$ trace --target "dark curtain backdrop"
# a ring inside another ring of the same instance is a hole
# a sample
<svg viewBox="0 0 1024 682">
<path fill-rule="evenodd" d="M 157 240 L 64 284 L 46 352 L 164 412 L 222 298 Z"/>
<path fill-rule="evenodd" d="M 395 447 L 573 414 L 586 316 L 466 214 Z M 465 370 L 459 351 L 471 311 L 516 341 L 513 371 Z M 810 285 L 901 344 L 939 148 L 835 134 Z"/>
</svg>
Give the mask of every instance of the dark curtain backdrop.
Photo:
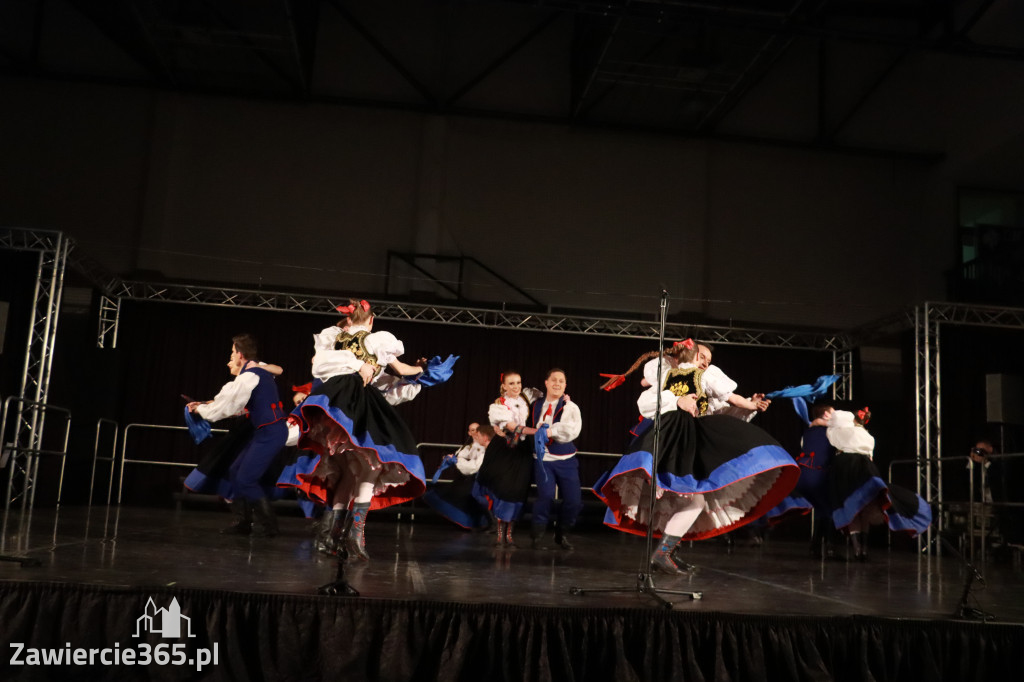
<svg viewBox="0 0 1024 682">
<path fill-rule="evenodd" d="M 922 682 L 1019 679 L 1024 630 L 1019 625 L 877 619 L 866 617 L 766 617 L 656 610 L 588 608 L 575 609 L 309 597 L 155 588 L 116 589 L 47 584 L 0 583 L 0 641 L 7 655 L 0 659 L 0 680 L 356 680 L 409 681 L 504 680 L 519 682 L 553 680 L 636 682 L 653 680 L 826 681 Z M 132 637 L 150 597 L 158 609 L 168 606 L 176 598 L 196 637 L 182 640 L 188 653 L 218 644 L 219 664 L 198 673 L 191 667 L 19 667 L 10 665 L 11 642 L 38 648 L 136 647 L 144 640 L 152 646 L 175 641 L 144 633 L 145 640 Z"/>
<path fill-rule="evenodd" d="M 233 335 L 246 330 L 260 338 L 262 358 L 286 368 L 278 383 L 283 401 L 290 401 L 292 385 L 308 382 L 313 334 L 336 320 L 332 316 L 152 302 L 126 302 L 122 307 L 117 350 L 96 350 L 94 321 L 84 319 L 68 325 L 57 352 L 61 372 L 53 377 L 61 399 L 74 406 L 76 417 L 89 434 L 88 453 L 90 459 L 96 418 L 114 418 L 123 426 L 130 423 L 182 425 L 183 395 L 209 400 L 230 377 L 226 367 Z M 545 371 L 556 366 L 566 370 L 569 394 L 581 409 L 585 426 L 576 446 L 585 451 L 621 453 L 637 416 L 635 402 L 640 390 L 638 373 L 616 391 L 601 392 L 602 372 L 624 372 L 640 354 L 657 345 L 643 340 L 380 320 L 374 329 L 390 331 L 405 343 L 405 361 L 449 353 L 461 356 L 450 382 L 424 390 L 417 399 L 398 408 L 420 442 L 462 443 L 468 422 L 485 420 L 487 407 L 498 395 L 499 374 L 510 369 L 519 370 L 526 385 L 542 388 Z M 714 361 L 740 384 L 740 391 L 747 394 L 807 382 L 831 371 L 831 353 L 736 346 L 717 346 Z M 138 430 L 129 439 L 130 456 L 194 463 L 199 455 L 185 434 Z M 188 470 L 136 465 L 125 469 L 125 485 L 137 501 L 156 501 L 162 491 L 180 490 L 180 479 Z M 781 401 L 755 420 L 791 450 L 798 449 L 800 426 L 787 401 Z M 583 464 L 584 485 L 591 484 L 611 460 L 593 460 Z M 441 452 L 425 455 L 427 472 L 431 474 Z"/>
</svg>

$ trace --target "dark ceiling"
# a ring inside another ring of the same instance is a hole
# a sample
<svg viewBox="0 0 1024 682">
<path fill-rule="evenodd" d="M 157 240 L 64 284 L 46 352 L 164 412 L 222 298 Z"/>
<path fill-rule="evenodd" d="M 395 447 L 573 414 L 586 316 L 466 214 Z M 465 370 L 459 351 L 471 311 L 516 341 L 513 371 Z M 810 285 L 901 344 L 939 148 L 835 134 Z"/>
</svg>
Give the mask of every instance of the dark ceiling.
<svg viewBox="0 0 1024 682">
<path fill-rule="evenodd" d="M 434 113 L 551 121 L 556 123 L 744 139 L 931 156 L 945 152 L 942 136 L 856 130 L 881 99 L 896 109 L 916 109 L 921 101 L 899 102 L 911 60 L 933 59 L 938 70 L 960 61 L 1024 65 L 1024 3 L 1007 0 L 737 0 L 727 2 L 596 0 L 507 1 L 479 0 L 9 0 L 0 4 L 0 71 L 10 75 L 145 86 L 179 92 L 391 107 Z"/>
</svg>

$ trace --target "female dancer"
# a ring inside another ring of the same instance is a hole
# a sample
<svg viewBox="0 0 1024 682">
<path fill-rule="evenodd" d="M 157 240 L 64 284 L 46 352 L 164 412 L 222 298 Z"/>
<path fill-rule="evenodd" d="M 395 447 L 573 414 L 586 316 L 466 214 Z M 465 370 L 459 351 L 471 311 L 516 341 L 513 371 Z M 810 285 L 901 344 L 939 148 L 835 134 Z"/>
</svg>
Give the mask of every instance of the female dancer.
<svg viewBox="0 0 1024 682">
<path fill-rule="evenodd" d="M 501 375 L 500 395 L 488 409 L 488 418 L 497 435 L 491 440 L 474 485 L 473 495 L 494 517 L 497 535 L 495 545 L 515 548 L 512 534 L 514 524 L 521 514 L 532 480 L 534 463 L 532 435 L 536 431 L 526 426 L 529 413 L 529 404 L 541 394 L 535 389 L 523 389 L 521 376 L 517 372 L 509 371 Z"/>
<path fill-rule="evenodd" d="M 400 376 L 411 377 L 423 373 L 423 367 L 406 364 L 398 359 L 404 352 L 404 345 L 389 332 L 372 332 L 374 319 L 368 302 L 351 300 L 349 305 L 337 307 L 346 317 L 339 324 L 326 328 L 314 338 L 313 376 L 323 382 L 298 406 L 303 428 L 297 445 L 320 456 L 312 473 L 296 473 L 297 486 L 309 496 L 327 506 L 321 526 L 333 549 L 343 543 L 351 555 L 363 560 L 369 560 L 365 547 L 365 523 L 369 509 L 378 509 L 417 498 L 425 489 L 425 476 L 414 437 L 374 382 L 383 381 L 382 368 L 389 367 Z"/>
<path fill-rule="evenodd" d="M 931 524 L 932 516 L 929 504 L 912 491 L 890 484 L 883 480 L 873 461 L 874 439 L 865 427 L 871 417 L 869 409 L 865 408 L 855 413 L 843 410 L 834 410 L 827 427 L 828 440 L 836 452 L 827 474 L 835 527 L 849 535 L 856 560 L 863 561 L 867 559 L 867 545 L 864 535 L 871 526 L 887 522 L 891 530 L 908 533 L 915 536 L 925 531 Z"/>
<path fill-rule="evenodd" d="M 594 491 L 609 508 L 604 522 L 613 528 L 638 535 L 646 533 L 648 526 L 661 540 L 650 561 L 656 567 L 669 573 L 682 573 L 670 555 L 682 539 L 702 539 L 726 533 L 756 519 L 773 507 L 793 488 L 799 474 L 797 465 L 783 448 L 761 429 L 738 419 L 722 415 L 706 416 L 710 396 L 747 409 L 758 409 L 756 403 L 706 383 L 703 372 L 695 363 L 698 348 L 691 338 L 666 351 L 660 384 L 655 372 L 653 385 L 637 400 L 642 416 L 653 419 L 661 402 L 661 429 L 649 428 L 611 470 L 595 484 Z M 652 480 L 656 487 L 652 517 L 650 506 Z M 653 441 L 660 441 L 656 454 Z"/>
</svg>

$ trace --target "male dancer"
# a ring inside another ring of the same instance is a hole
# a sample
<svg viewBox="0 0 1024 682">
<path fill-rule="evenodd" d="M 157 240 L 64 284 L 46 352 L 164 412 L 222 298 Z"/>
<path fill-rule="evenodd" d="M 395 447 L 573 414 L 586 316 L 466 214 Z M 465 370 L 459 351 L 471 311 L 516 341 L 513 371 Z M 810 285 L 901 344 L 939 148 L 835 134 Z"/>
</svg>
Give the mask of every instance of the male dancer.
<svg viewBox="0 0 1024 682">
<path fill-rule="evenodd" d="M 557 488 L 561 492 L 562 504 L 558 523 L 555 529 L 555 543 L 566 550 L 573 548 L 567 536 L 574 526 L 583 505 L 576 448 L 573 442 L 579 435 L 582 427 L 580 410 L 576 404 L 565 398 L 566 376 L 562 370 L 555 368 L 549 371 L 545 380 L 546 395 L 531 405 L 528 433 L 536 429 L 535 444 L 537 497 L 532 508 L 531 538 L 534 549 L 546 549 L 543 540 Z"/>
</svg>

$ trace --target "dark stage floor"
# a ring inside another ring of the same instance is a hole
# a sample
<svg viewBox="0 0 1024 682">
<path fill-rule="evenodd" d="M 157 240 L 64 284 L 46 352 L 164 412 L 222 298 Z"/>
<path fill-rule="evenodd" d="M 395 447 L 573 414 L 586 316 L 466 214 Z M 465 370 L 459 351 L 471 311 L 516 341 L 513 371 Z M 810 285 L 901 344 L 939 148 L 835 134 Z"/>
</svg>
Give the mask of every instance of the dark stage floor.
<svg viewBox="0 0 1024 682">
<path fill-rule="evenodd" d="M 165 587 L 308 595 L 334 577 L 334 561 L 313 552 L 308 521 L 282 508 L 281 536 L 264 541 L 217 534 L 229 517 L 217 509 L 160 509 L 121 507 L 65 507 L 59 510 L 37 510 L 28 518 L 13 510 L 5 522 L 1 554 L 38 558 L 42 566 L 26 567 L 0 561 L 0 581 L 68 583 L 113 588 Z M 348 580 L 366 598 L 583 608 L 654 607 L 653 599 L 636 591 L 644 540 L 594 525 L 577 533 L 575 551 L 537 551 L 527 548 L 528 539 L 521 533 L 519 550 L 494 550 L 492 535 L 467 532 L 430 515 L 372 513 L 367 528 L 367 545 L 373 561 L 349 564 Z M 758 548 L 738 539 L 732 548 L 717 540 L 694 543 L 685 551 L 697 570 L 687 577 L 657 576 L 658 588 L 702 591 L 702 600 L 678 599 L 676 611 L 762 615 L 829 616 L 861 615 L 886 618 L 939 620 L 951 617 L 960 601 L 967 572 L 957 557 L 923 557 L 904 544 L 896 551 L 877 546 L 866 563 L 811 560 L 805 541 L 771 538 Z M 971 605 L 994 614 L 999 622 L 1024 624 L 1024 572 L 1008 563 L 990 562 L 980 568 L 985 582 L 973 589 Z M 573 585 L 589 589 L 622 588 L 622 593 L 570 595 Z"/>
</svg>

